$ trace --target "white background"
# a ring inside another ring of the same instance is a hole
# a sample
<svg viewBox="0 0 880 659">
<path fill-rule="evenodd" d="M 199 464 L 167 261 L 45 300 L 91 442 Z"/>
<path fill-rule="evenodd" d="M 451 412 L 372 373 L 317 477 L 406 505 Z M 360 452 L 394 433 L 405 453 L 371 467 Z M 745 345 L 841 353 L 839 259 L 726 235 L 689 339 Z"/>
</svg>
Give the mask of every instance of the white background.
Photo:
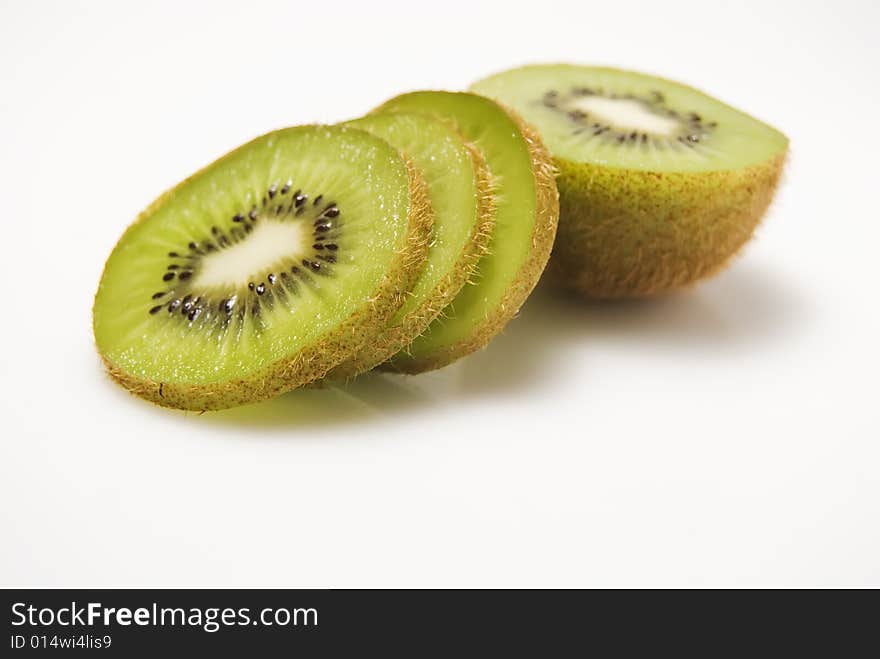
<svg viewBox="0 0 880 659">
<path fill-rule="evenodd" d="M 880 586 L 880 436 L 877 406 L 880 328 L 878 289 L 878 89 L 877 2 L 648 2 L 430 3 L 158 3 L 2 2 L 0 6 L 0 210 L 4 296 L 0 358 L 0 585 L 506 586 Z M 399 92 L 421 88 L 459 89 L 490 72 L 533 61 L 575 61 L 641 69 L 693 84 L 777 126 L 792 138 L 791 161 L 775 204 L 752 244 L 729 270 L 692 290 L 647 303 L 581 303 L 540 288 L 490 348 L 445 370 L 413 378 L 369 376 L 345 390 L 303 391 L 248 408 L 199 416 L 160 409 L 131 397 L 103 375 L 90 335 L 90 306 L 104 260 L 133 216 L 162 190 L 241 142 L 282 125 L 353 118 Z"/>
</svg>

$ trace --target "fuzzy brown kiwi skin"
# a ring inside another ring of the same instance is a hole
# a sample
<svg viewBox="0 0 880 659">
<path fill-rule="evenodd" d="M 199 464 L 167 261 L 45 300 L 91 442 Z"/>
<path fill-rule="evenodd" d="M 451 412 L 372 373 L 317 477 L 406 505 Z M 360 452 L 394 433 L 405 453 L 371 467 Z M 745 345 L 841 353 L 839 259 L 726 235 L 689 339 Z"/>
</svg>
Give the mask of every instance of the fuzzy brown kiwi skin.
<svg viewBox="0 0 880 659">
<path fill-rule="evenodd" d="M 520 269 L 500 304 L 474 330 L 468 339 L 429 356 L 418 358 L 404 352 L 398 353 L 389 361 L 379 366 L 380 370 L 413 375 L 444 367 L 459 359 L 485 347 L 517 313 L 537 283 L 547 264 L 556 234 L 559 216 L 559 194 L 555 179 L 557 173 L 552 157 L 534 128 L 512 109 L 498 103 L 512 119 L 526 141 L 535 181 L 536 215 L 532 238 L 532 250 L 530 256 Z"/>
<path fill-rule="evenodd" d="M 351 316 L 329 336 L 314 344 L 307 346 L 288 359 L 278 362 L 247 378 L 214 384 L 196 385 L 163 382 L 134 376 L 120 369 L 97 349 L 109 375 L 132 394 L 165 407 L 195 411 L 218 410 L 269 399 L 287 391 L 309 384 L 321 378 L 334 366 L 380 334 L 391 316 L 403 305 L 407 291 L 411 289 L 426 258 L 433 218 L 424 183 L 418 171 L 407 161 L 410 195 L 407 234 L 395 264 L 385 275 L 371 296 L 369 305 Z M 176 187 L 162 195 L 137 217 L 132 226 L 142 221 L 174 191 Z"/>
<path fill-rule="evenodd" d="M 335 367 L 325 377 L 332 381 L 349 380 L 380 365 L 408 346 L 412 340 L 425 331 L 430 323 L 449 305 L 464 285 L 471 280 L 481 257 L 487 250 L 495 220 L 495 198 L 488 167 L 481 153 L 470 142 L 464 141 L 464 145 L 470 156 L 476 177 L 477 201 L 477 220 L 472 229 L 470 237 L 451 271 L 441 279 L 424 302 L 407 314 L 399 323 L 388 329 L 366 345 L 358 354 Z"/>
<path fill-rule="evenodd" d="M 561 209 L 558 235 L 547 274 L 555 284 L 590 298 L 608 299 L 657 295 L 692 284 L 721 270 L 750 238 L 772 200 L 781 175 L 786 157 L 784 153 L 759 165 L 740 170 L 681 173 L 651 172 L 612 168 L 557 159 Z"/>
</svg>

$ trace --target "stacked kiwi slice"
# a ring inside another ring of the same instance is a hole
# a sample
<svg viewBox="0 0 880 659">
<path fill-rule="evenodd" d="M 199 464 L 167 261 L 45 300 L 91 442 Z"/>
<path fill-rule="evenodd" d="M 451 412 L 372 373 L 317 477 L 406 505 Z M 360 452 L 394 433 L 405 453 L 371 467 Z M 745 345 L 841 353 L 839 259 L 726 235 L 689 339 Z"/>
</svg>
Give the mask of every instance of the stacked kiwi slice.
<svg viewBox="0 0 880 659">
<path fill-rule="evenodd" d="M 429 91 L 408 93 L 389 100 L 367 116 L 335 126 L 301 126 L 270 132 L 234 150 L 155 199 L 126 230 L 107 260 L 94 302 L 93 325 L 97 347 L 110 375 L 132 393 L 160 405 L 189 410 L 213 410 L 268 399 L 295 388 L 323 382 L 342 383 L 372 369 L 414 374 L 444 366 L 485 346 L 517 314 L 550 260 L 556 282 L 595 297 L 651 294 L 683 285 L 718 269 L 747 240 L 772 197 L 787 150 L 787 139 L 775 130 L 692 89 L 650 76 L 590 67 L 538 66 L 509 71 L 476 83 L 471 93 Z"/>
<path fill-rule="evenodd" d="M 106 263 L 94 304 L 93 323 L 97 347 L 110 375 L 131 392 L 160 405 L 190 410 L 213 410 L 263 400 L 318 381 L 342 382 L 378 366 L 413 373 L 442 366 L 487 344 L 523 304 L 549 259 L 559 213 L 550 155 L 529 128 L 495 102 L 472 94 L 433 92 L 396 99 L 375 113 L 339 126 L 305 126 L 279 130 L 257 138 L 212 163 L 154 201 L 123 234 Z"/>
</svg>

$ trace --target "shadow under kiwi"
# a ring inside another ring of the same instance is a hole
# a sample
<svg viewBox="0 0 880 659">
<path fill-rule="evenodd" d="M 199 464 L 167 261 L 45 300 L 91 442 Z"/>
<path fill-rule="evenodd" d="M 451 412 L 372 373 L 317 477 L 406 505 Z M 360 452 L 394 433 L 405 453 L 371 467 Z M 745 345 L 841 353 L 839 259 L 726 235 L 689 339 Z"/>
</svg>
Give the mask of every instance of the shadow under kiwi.
<svg viewBox="0 0 880 659">
<path fill-rule="evenodd" d="M 564 377 L 570 366 L 572 350 L 586 344 L 598 350 L 630 346 L 634 349 L 714 353 L 742 348 L 787 337 L 786 333 L 803 321 L 806 309 L 800 293 L 760 269 L 743 264 L 718 274 L 717 278 L 659 297 L 601 301 L 584 299 L 576 294 L 556 289 L 542 281 L 524 306 L 521 312 L 485 350 L 461 361 L 461 392 L 467 396 L 508 394 L 523 388 L 537 387 L 548 378 Z"/>
<path fill-rule="evenodd" d="M 200 421 L 206 421 L 232 427 L 239 426 L 252 429 L 328 427 L 356 424 L 360 426 L 386 418 L 390 414 L 396 414 L 424 407 L 430 401 L 417 390 L 406 386 L 398 376 L 370 372 L 347 384 L 328 384 L 294 390 L 269 401 L 204 414 L 196 417 Z"/>
<path fill-rule="evenodd" d="M 757 269 L 744 264 L 690 289 L 655 298 L 611 301 L 591 301 L 555 289 L 541 282 L 517 316 L 487 348 L 441 370 L 413 377 L 371 372 L 347 384 L 297 390 L 266 402 L 195 417 L 215 423 L 252 429 L 327 427 L 369 423 L 443 404 L 465 404 L 488 396 L 496 397 L 541 387 L 548 379 L 565 377 L 574 347 L 589 343 L 597 348 L 628 346 L 650 349 L 715 352 L 748 346 L 762 341 L 785 340 L 786 331 L 803 320 L 805 307 L 799 294 Z"/>
</svg>

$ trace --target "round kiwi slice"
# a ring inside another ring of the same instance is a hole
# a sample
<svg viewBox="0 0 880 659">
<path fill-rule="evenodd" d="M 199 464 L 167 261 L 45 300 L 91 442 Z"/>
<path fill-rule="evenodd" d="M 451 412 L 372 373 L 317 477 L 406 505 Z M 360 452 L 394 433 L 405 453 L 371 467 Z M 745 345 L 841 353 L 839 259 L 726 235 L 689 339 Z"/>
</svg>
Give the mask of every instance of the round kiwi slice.
<svg viewBox="0 0 880 659">
<path fill-rule="evenodd" d="M 411 159 L 425 180 L 433 214 L 433 230 L 425 266 L 403 305 L 391 318 L 384 332 L 366 345 L 361 351 L 332 369 L 327 376 L 330 380 L 349 378 L 373 368 L 404 348 L 427 328 L 429 323 L 447 306 L 474 272 L 480 256 L 485 252 L 494 220 L 494 199 L 491 193 L 487 166 L 481 155 L 449 125 L 424 115 L 407 113 L 389 113 L 371 115 L 346 124 L 372 133 L 384 139 Z"/>
<path fill-rule="evenodd" d="M 404 111 L 428 114 L 452 123 L 459 132 L 481 152 L 488 166 L 495 196 L 495 222 L 487 252 L 479 261 L 473 279 L 474 285 L 465 286 L 449 306 L 412 344 L 392 358 L 382 369 L 413 373 L 441 367 L 486 345 L 515 315 L 537 282 L 549 258 L 558 219 L 558 198 L 551 157 L 534 131 L 517 116 L 489 99 L 467 93 L 427 91 L 404 94 L 389 101 L 375 111 L 379 113 Z"/>
<path fill-rule="evenodd" d="M 788 149 L 788 139 L 775 129 L 692 88 L 653 76 L 613 69 L 568 65 L 533 65 L 504 72 L 475 83 L 471 89 L 513 107 L 538 129 L 557 161 L 561 210 L 559 232 L 550 265 L 556 282 L 592 297 L 607 298 L 655 294 L 685 285 L 715 272 L 748 240 L 773 197 Z"/>
<path fill-rule="evenodd" d="M 418 173 L 392 146 L 371 134 L 353 128 L 306 126 L 266 134 L 222 157 L 153 202 L 124 233 L 105 265 L 93 308 L 94 333 L 98 349 L 111 375 L 131 392 L 164 406 L 198 410 L 218 409 L 268 398 L 322 377 L 330 368 L 355 354 L 382 331 L 415 282 L 425 258 L 431 223 L 430 204 Z"/>
</svg>

